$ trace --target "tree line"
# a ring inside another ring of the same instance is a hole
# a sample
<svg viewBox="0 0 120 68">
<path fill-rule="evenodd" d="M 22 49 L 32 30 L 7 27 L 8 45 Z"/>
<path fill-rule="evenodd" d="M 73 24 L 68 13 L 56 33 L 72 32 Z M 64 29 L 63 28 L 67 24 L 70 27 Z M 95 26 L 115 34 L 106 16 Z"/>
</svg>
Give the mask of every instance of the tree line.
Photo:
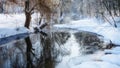
<svg viewBox="0 0 120 68">
<path fill-rule="evenodd" d="M 60 18 L 63 17 L 63 19 L 68 16 L 74 19 L 77 17 L 78 18 L 94 17 L 99 18 L 103 18 L 107 20 L 108 20 L 106 15 L 110 16 L 113 20 L 114 22 L 114 26 L 117 27 L 116 24 L 115 19 L 114 21 L 114 16 L 120 16 L 120 0 L 0 0 L 0 13 L 2 13 L 6 12 L 4 6 L 5 8 L 5 4 L 11 5 L 15 4 L 21 6 L 23 8 L 21 12 L 24 12 L 26 16 L 25 27 L 29 28 L 30 23 L 31 19 L 31 15 L 35 12 L 40 13 L 40 17 L 39 20 L 40 18 L 39 24 L 41 21 L 41 19 L 45 19 L 45 22 L 49 25 L 51 24 L 48 22 L 60 22 Z M 110 21 L 109 23 L 111 24 Z"/>
</svg>

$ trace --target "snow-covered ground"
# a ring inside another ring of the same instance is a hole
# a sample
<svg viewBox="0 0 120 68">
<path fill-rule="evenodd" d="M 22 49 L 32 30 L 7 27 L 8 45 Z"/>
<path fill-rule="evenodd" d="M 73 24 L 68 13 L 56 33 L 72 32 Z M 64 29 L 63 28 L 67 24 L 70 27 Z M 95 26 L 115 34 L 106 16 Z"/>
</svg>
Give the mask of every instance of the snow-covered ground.
<svg viewBox="0 0 120 68">
<path fill-rule="evenodd" d="M 73 47 L 71 51 L 72 51 L 72 53 L 70 57 L 62 58 L 66 61 L 63 61 L 61 65 L 58 65 L 60 66 L 56 68 L 62 67 L 65 68 L 66 66 L 66 62 L 69 67 L 67 68 L 120 68 L 120 47 L 116 47 L 112 49 L 106 50 L 103 52 L 99 52 L 93 55 L 85 56 L 87 57 L 83 56 L 83 57 L 77 55 L 77 52 L 75 48 L 78 48 L 73 46 L 71 47 Z M 103 24 L 99 23 L 96 19 L 82 19 L 84 20 L 72 21 L 70 23 L 64 24 L 57 24 L 53 26 L 56 28 L 66 28 L 71 29 L 82 30 L 96 33 L 101 35 L 105 37 L 105 39 L 109 39 L 110 40 L 115 44 L 116 44 L 120 45 L 120 30 L 119 28 L 115 28 L 108 23 L 101 23 Z M 30 32 L 29 30 L 24 27 L 25 18 L 24 14 L 9 14 L 11 15 L 4 14 L 0 14 L 0 38 L 1 38 L 17 34 L 22 33 Z M 32 24 L 33 22 L 32 26 L 33 25 L 35 21 L 34 20 L 36 15 L 33 15 Z M 71 44 L 75 43 L 73 42 L 75 41 L 71 42 Z M 106 53 L 111 53 L 109 54 L 104 54 Z M 77 44 L 78 43 L 74 44 L 77 45 Z M 82 59 L 84 60 L 81 60 Z"/>
<path fill-rule="evenodd" d="M 120 68 L 120 60 L 119 62 L 120 58 L 120 47 L 116 47 L 111 49 L 107 49 L 103 51 L 101 50 L 96 51 L 94 52 L 96 53 L 92 54 L 83 55 L 82 52 L 83 52 L 87 49 L 83 50 L 85 49 L 82 47 L 81 48 L 78 42 L 77 42 L 74 35 L 72 33 L 71 36 L 64 45 L 65 46 L 65 50 L 71 53 L 70 54 L 70 55 L 65 56 L 63 57 L 61 62 L 55 67 L 58 68 Z"/>
<path fill-rule="evenodd" d="M 108 49 L 107 49 L 102 52 L 98 52 L 92 55 L 84 56 L 76 56 L 69 58 L 69 59 L 66 63 L 68 64 L 68 68 L 120 68 L 120 47 L 114 47 L 116 48 Z M 53 26 L 56 28 L 64 28 L 69 29 L 82 30 L 96 33 L 101 35 L 104 36 L 105 39 L 107 40 L 111 40 L 112 42 L 112 43 L 120 45 L 120 27 L 116 28 L 112 26 L 108 23 L 107 22 L 105 23 L 100 23 L 95 19 L 82 19 L 84 20 L 72 21 L 68 24 L 57 24 Z M 77 51 L 75 50 L 70 50 L 74 52 L 71 53 L 75 53 Z M 118 21 L 118 18 L 117 19 Z"/>
<path fill-rule="evenodd" d="M 96 33 L 101 35 L 104 36 L 105 39 L 107 39 L 111 40 L 114 44 L 118 44 L 119 46 L 120 42 L 120 37 L 119 39 L 120 35 L 120 27 L 116 28 L 112 26 L 108 23 L 107 22 L 105 23 L 99 23 L 96 19 L 92 18 L 94 19 L 85 19 L 76 21 L 72 21 L 68 24 L 58 24 L 54 25 L 54 27 L 59 28 L 64 28 L 71 29 L 82 30 Z"/>
<path fill-rule="evenodd" d="M 108 50 L 103 51 L 105 52 L 99 52 L 95 54 L 86 56 L 73 57 L 73 59 L 71 59 L 71 62 L 68 62 L 70 68 L 120 68 L 120 60 L 119 62 L 120 58 L 120 47 L 116 47 Z M 104 54 L 106 53 L 112 53 L 110 54 Z"/>
<path fill-rule="evenodd" d="M 23 33 L 31 32 L 32 30 L 31 28 L 31 31 L 24 27 L 25 21 L 25 15 L 23 14 L 0 14 L 0 38 L 8 37 L 9 36 L 18 34 Z M 30 23 L 35 24 L 36 18 L 38 15 L 37 14 L 33 14 L 32 17 L 32 22 Z M 33 25 L 29 27 L 35 26 Z"/>
</svg>

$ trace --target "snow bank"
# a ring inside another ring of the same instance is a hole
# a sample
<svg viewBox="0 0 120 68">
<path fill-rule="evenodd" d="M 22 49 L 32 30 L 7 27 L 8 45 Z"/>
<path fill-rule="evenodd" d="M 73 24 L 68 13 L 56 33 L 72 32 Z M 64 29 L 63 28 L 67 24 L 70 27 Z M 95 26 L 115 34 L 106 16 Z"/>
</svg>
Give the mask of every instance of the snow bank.
<svg viewBox="0 0 120 68">
<path fill-rule="evenodd" d="M 97 33 L 105 37 L 105 38 L 110 40 L 114 43 L 119 45 L 120 43 L 120 37 L 119 39 L 120 35 L 120 30 L 117 28 L 113 27 L 107 23 L 106 23 L 104 24 L 103 24 L 97 27 L 96 28 L 93 32 Z"/>
<path fill-rule="evenodd" d="M 120 35 L 120 29 L 118 28 L 116 28 L 112 26 L 108 23 L 101 23 L 103 24 L 99 23 L 96 19 L 83 19 L 85 20 L 71 21 L 70 24 L 57 24 L 53 26 L 56 28 L 67 28 L 79 30 L 87 31 L 96 33 L 101 35 L 105 37 L 105 39 L 109 39 L 110 40 L 115 44 L 120 44 L 120 37 L 119 39 Z"/>
<path fill-rule="evenodd" d="M 69 62 L 68 60 L 69 67 L 72 68 L 120 68 L 120 60 L 119 62 L 120 58 L 120 47 L 114 47 L 116 48 L 108 49 L 107 49 L 103 52 L 98 52 L 94 54 L 83 56 L 79 56 L 71 58 Z M 105 54 L 108 53 L 110 54 Z"/>
<path fill-rule="evenodd" d="M 17 34 L 30 32 L 30 30 L 28 30 L 28 29 L 24 27 L 25 21 L 25 14 L 0 14 L 0 38 L 7 37 L 12 35 L 16 35 Z M 33 26 L 33 22 L 35 25 L 35 20 L 37 16 L 35 16 L 39 14 L 33 14 L 32 17 L 31 26 L 32 24 Z M 31 28 L 32 26 L 29 27 Z"/>
<path fill-rule="evenodd" d="M 67 65 L 67 67 L 65 68 L 120 68 L 120 47 L 114 47 L 116 48 L 109 49 L 103 50 L 105 51 L 94 53 L 96 54 L 81 56 L 82 55 L 70 57 L 69 60 L 66 61 Z M 114 43 L 120 45 L 120 30 L 119 28 L 115 28 L 108 23 L 100 23 L 95 19 L 83 19 L 85 20 L 72 21 L 68 24 L 55 24 L 54 27 L 56 28 L 69 29 L 80 30 L 87 31 L 99 34 L 103 36 L 104 36 L 106 42 L 108 42 L 108 40 L 110 40 Z M 64 64 L 63 68 L 64 68 L 65 64 Z"/>
<path fill-rule="evenodd" d="M 102 55 L 101 60 L 107 62 L 118 65 L 120 66 L 120 60 L 119 62 L 120 58 L 120 47 L 116 47 L 114 48 L 105 50 L 105 53 L 108 54 L 103 56 Z"/>
<path fill-rule="evenodd" d="M 28 33 L 30 31 L 26 28 L 24 27 L 20 27 L 18 28 L 0 28 L 0 38 L 8 37 L 9 36 L 19 34 L 24 33 Z"/>
<path fill-rule="evenodd" d="M 118 68 L 120 67 L 116 65 L 111 63 L 106 62 L 94 61 L 88 61 L 90 62 L 85 62 L 79 65 L 72 66 L 69 68 Z"/>
<path fill-rule="evenodd" d="M 120 55 L 119 55 L 109 54 L 111 55 L 106 55 L 101 58 L 102 60 L 110 63 L 115 64 L 120 66 L 120 60 L 119 62 L 120 58 Z"/>
<path fill-rule="evenodd" d="M 116 47 L 108 50 L 103 51 L 105 52 L 98 52 L 94 54 L 83 56 L 79 56 L 71 58 L 68 62 L 69 68 L 120 68 L 120 60 L 119 62 L 120 58 L 120 55 L 119 50 L 120 52 L 120 47 Z M 109 51 L 110 54 L 104 54 L 107 52 L 108 53 Z"/>
<path fill-rule="evenodd" d="M 70 68 L 69 65 L 70 63 L 67 62 L 73 57 L 75 57 L 79 55 L 79 44 L 77 43 L 75 38 L 74 35 L 71 34 L 71 36 L 64 45 L 63 48 L 65 48 L 65 51 L 63 52 L 67 51 L 71 54 L 68 56 L 63 57 L 61 63 L 56 66 L 56 68 Z"/>
<path fill-rule="evenodd" d="M 110 54 L 120 54 L 120 47 L 116 47 L 116 48 L 111 49 L 113 50 L 109 49 L 105 50 L 106 55 L 107 53 Z"/>
<path fill-rule="evenodd" d="M 67 50 L 71 52 L 70 56 L 67 56 L 63 58 L 63 61 L 55 68 L 120 68 L 120 47 L 118 47 L 108 50 L 103 51 L 105 52 L 101 52 L 91 55 L 85 56 L 81 56 L 79 55 L 79 51 L 78 44 L 74 38 L 74 36 L 71 36 L 65 45 L 69 45 L 65 48 L 71 50 Z M 85 20 L 72 21 L 68 24 L 57 24 L 53 26 L 56 28 L 69 28 L 79 30 L 89 31 L 92 32 L 102 35 L 107 39 L 110 39 L 113 43 L 118 44 L 120 44 L 120 30 L 117 28 L 112 27 L 112 26 L 107 23 L 102 24 L 98 23 L 99 22 L 95 19 L 83 19 Z M 21 33 L 25 33 L 30 31 L 22 26 L 24 26 L 25 18 L 24 14 L 11 14 L 13 15 L 0 14 L 0 38 L 1 38 L 17 34 Z M 32 24 L 33 26 L 35 21 L 34 20 L 33 22 L 34 18 L 32 18 Z M 105 55 L 105 53 L 110 53 L 110 55 Z M 74 40 L 74 41 L 71 42 L 71 40 Z M 73 45 L 77 45 L 77 46 L 73 46 Z M 73 48 L 70 48 L 71 47 Z"/>
<path fill-rule="evenodd" d="M 21 33 L 25 33 L 29 31 L 27 29 L 22 26 L 24 26 L 25 18 L 24 14 L 8 14 L 10 15 L 6 14 L 0 14 L 0 18 L 1 16 L 0 21 L 0 38 L 7 37 L 8 36 L 15 35 Z"/>
</svg>

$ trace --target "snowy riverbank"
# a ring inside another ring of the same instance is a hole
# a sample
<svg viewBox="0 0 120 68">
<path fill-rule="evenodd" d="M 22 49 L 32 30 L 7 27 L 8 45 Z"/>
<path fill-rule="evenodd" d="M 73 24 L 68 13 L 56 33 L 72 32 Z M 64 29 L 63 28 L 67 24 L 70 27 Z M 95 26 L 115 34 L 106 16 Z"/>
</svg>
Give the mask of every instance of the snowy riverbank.
<svg viewBox="0 0 120 68">
<path fill-rule="evenodd" d="M 108 23 L 101 23 L 103 24 L 99 23 L 96 19 L 82 19 L 84 20 L 72 21 L 68 24 L 58 24 L 54 25 L 54 27 L 59 28 L 64 28 L 71 29 L 82 30 L 91 32 L 96 33 L 100 35 L 104 36 L 105 39 L 111 40 L 114 44 L 118 44 L 119 46 L 120 42 L 120 37 L 119 39 L 120 35 L 120 27 L 116 28 L 112 26 Z"/>
<path fill-rule="evenodd" d="M 75 44 L 73 40 L 73 42 L 69 41 L 68 42 L 72 43 L 70 44 L 73 48 L 71 49 L 72 53 L 71 51 L 71 55 L 72 56 L 68 57 L 67 56 L 63 59 L 62 64 L 58 65 L 58 67 L 56 68 L 61 68 L 61 67 L 65 68 L 69 67 L 67 68 L 120 68 L 120 47 L 116 47 L 111 49 L 104 50 L 103 52 L 97 52 L 97 53 L 92 55 L 84 56 L 83 57 L 78 55 L 78 53 L 76 49 L 78 47 L 74 47 L 73 45 L 77 45 L 77 43 Z M 105 39 L 111 40 L 114 44 L 116 44 L 120 45 L 120 30 L 119 28 L 115 28 L 107 23 L 101 23 L 103 24 L 97 23 L 99 22 L 95 19 L 82 19 L 84 20 L 72 21 L 70 23 L 64 24 L 57 24 L 53 26 L 56 28 L 65 28 L 78 30 L 82 30 L 91 32 L 99 34 L 105 37 Z M 0 14 L 0 38 L 6 37 L 17 34 L 29 32 L 31 31 L 29 30 L 22 26 L 24 26 L 25 17 L 24 14 L 16 14 L 10 15 Z M 34 23 L 33 25 L 34 20 L 34 16 L 36 15 L 33 15 L 32 24 L 33 27 Z"/>
<path fill-rule="evenodd" d="M 57 67 L 59 68 L 64 66 L 61 65 L 67 65 L 66 68 L 120 68 L 120 47 L 114 47 L 116 48 L 109 49 L 105 49 L 105 50 L 100 52 L 96 52 L 95 54 L 85 56 L 81 56 L 78 54 L 77 56 L 69 57 L 69 59 L 64 61 L 63 59 L 63 62 L 65 62 Z M 120 45 L 120 27 L 116 28 L 112 26 L 108 23 L 97 23 L 99 22 L 95 19 L 83 19 L 85 20 L 72 21 L 68 24 L 57 24 L 53 26 L 56 28 L 64 28 L 69 29 L 82 30 L 91 32 L 99 34 L 103 36 L 104 36 L 105 39 L 113 41 L 112 42 L 112 43 Z M 74 49 L 71 49 L 71 50 L 73 54 L 76 53 L 76 49 L 72 48 Z"/>
<path fill-rule="evenodd" d="M 8 37 L 9 36 L 18 34 L 23 33 L 27 33 L 33 31 L 32 29 L 28 30 L 28 29 L 24 27 L 25 21 L 25 15 L 23 14 L 0 14 L 0 38 Z M 32 20 L 30 28 L 34 26 L 36 17 L 37 17 L 37 14 L 33 14 L 32 16 Z"/>
</svg>

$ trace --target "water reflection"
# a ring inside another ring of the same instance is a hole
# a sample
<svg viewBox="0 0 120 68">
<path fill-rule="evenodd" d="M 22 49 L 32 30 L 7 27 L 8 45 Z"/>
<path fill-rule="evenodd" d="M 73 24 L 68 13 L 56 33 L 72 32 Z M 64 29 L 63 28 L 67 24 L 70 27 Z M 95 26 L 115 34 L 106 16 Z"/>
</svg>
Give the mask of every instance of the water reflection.
<svg viewBox="0 0 120 68">
<path fill-rule="evenodd" d="M 25 37 L 26 46 L 27 44 L 26 50 L 27 62 L 27 68 L 33 68 L 33 66 L 34 68 L 32 59 L 31 55 L 33 55 L 32 49 L 32 45 L 31 41 L 29 37 L 27 37 L 26 39 Z"/>
<path fill-rule="evenodd" d="M 61 61 L 57 61 L 57 57 L 59 56 L 60 52 L 58 48 L 57 47 L 57 43 L 59 48 L 60 46 L 60 45 L 64 44 L 70 36 L 69 33 L 59 32 L 55 32 L 53 33 L 53 32 L 48 34 L 50 35 L 46 37 L 47 36 L 44 36 L 40 35 L 40 40 L 43 50 L 41 51 L 41 55 L 40 60 L 37 67 L 42 68 L 55 68 L 55 65 L 59 62 Z"/>
<path fill-rule="evenodd" d="M 55 66 L 55 58 L 57 57 L 53 56 L 52 57 L 52 52 L 54 52 L 54 40 L 50 39 L 53 37 L 50 36 L 46 37 L 44 36 L 40 36 L 41 41 L 40 39 L 40 41 L 42 46 L 41 56 L 40 57 L 40 61 L 38 61 L 38 63 L 37 67 L 42 68 L 54 68 Z"/>
<path fill-rule="evenodd" d="M 0 64 L 0 68 L 23 68 L 24 66 L 24 57 L 23 59 L 24 55 L 24 45 L 23 47 L 24 41 L 20 40 L 18 41 L 7 44 L 6 43 L 4 47 L 0 47 L 0 59 L 1 63 Z M 14 45 L 14 46 L 13 47 L 13 45 Z M 20 45 L 21 45 L 21 46 L 20 47 Z"/>
<path fill-rule="evenodd" d="M 5 46 L 1 47 L 0 48 L 0 68 L 54 68 L 62 62 L 64 57 L 66 56 L 70 56 L 73 48 L 69 45 L 76 46 L 76 43 L 78 43 L 79 47 L 79 48 L 78 48 L 81 54 L 81 50 L 83 50 L 82 53 L 85 54 L 91 54 L 98 50 L 102 49 L 101 45 L 102 47 L 103 42 L 98 36 L 98 35 L 92 33 L 86 32 L 68 33 L 70 32 L 50 32 L 46 33 L 42 32 L 43 33 L 31 34 L 30 36 L 20 40 L 17 40 L 13 41 L 10 43 L 2 44 Z M 73 42 L 74 40 L 75 42 Z"/>
</svg>

